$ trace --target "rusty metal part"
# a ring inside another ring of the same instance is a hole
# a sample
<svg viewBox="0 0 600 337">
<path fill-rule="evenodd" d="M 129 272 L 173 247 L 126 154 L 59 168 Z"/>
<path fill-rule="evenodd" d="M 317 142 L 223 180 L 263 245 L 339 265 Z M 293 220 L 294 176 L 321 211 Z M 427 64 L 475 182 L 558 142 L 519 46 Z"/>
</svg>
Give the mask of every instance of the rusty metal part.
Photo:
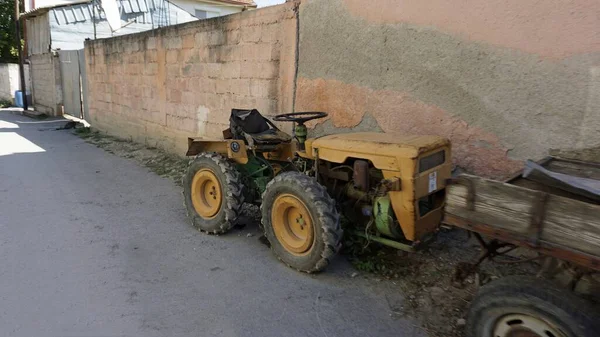
<svg viewBox="0 0 600 337">
<path fill-rule="evenodd" d="M 368 195 L 368 193 L 362 191 L 354 187 L 352 183 L 348 183 L 345 192 L 346 195 L 352 199 L 369 203 L 373 202 L 372 201 L 372 197 Z"/>
<path fill-rule="evenodd" d="M 330 163 L 325 164 L 321 163 L 319 169 L 319 173 L 324 176 L 338 180 L 341 180 L 347 182 L 351 180 L 351 176 L 349 171 L 353 170 L 351 166 L 346 165 L 342 165 L 336 166 L 332 168 L 328 167 Z"/>
<path fill-rule="evenodd" d="M 463 283 L 467 277 L 473 274 L 477 271 L 480 264 L 487 259 L 492 259 L 496 256 L 507 252 L 499 252 L 499 250 L 503 248 L 509 246 L 513 246 L 510 244 L 501 242 L 497 240 L 493 240 L 488 243 L 486 243 L 479 233 L 472 233 L 478 242 L 481 247 L 482 251 L 480 255 L 475 263 L 467 263 L 463 262 L 457 265 L 452 281 L 457 285 Z"/>
<path fill-rule="evenodd" d="M 277 144 L 274 150 L 270 152 L 263 152 L 263 157 L 266 159 L 276 161 L 283 161 L 290 162 L 293 160 L 296 150 L 297 150 L 295 141 L 290 143 L 285 143 Z"/>
<path fill-rule="evenodd" d="M 353 167 L 353 176 L 354 186 L 359 190 L 364 192 L 368 192 L 370 188 L 369 179 L 369 163 L 364 160 L 355 160 Z"/>
<path fill-rule="evenodd" d="M 380 197 L 385 196 L 388 192 L 393 191 L 401 191 L 401 180 L 398 178 L 388 178 L 390 179 L 385 179 L 381 181 L 377 188 L 377 192 L 376 195 Z"/>
<path fill-rule="evenodd" d="M 600 271 L 600 257 L 590 255 L 586 253 L 562 246 L 549 243 L 541 239 L 537 246 L 532 245 L 528 236 L 520 235 L 496 228 L 489 225 L 466 219 L 449 214 L 445 214 L 444 223 L 458 227 L 508 243 L 527 248 L 533 249 L 541 254 L 555 257 L 559 259 L 571 262 L 580 266 Z"/>
<path fill-rule="evenodd" d="M 227 130 L 223 130 L 222 135 L 223 133 L 223 138 L 226 139 L 233 139 L 233 137 L 234 137 L 232 132 L 230 128 L 225 129 Z"/>
</svg>

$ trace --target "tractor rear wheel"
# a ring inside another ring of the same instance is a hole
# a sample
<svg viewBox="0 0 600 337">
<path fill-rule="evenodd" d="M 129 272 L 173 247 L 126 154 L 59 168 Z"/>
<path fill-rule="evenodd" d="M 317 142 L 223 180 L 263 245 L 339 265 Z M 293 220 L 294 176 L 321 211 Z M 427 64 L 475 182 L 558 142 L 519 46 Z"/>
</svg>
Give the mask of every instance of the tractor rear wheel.
<svg viewBox="0 0 600 337">
<path fill-rule="evenodd" d="M 220 155 L 212 153 L 202 153 L 190 162 L 187 172 L 183 178 L 184 194 L 184 201 L 188 215 L 192 222 L 193 226 L 202 231 L 212 234 L 222 234 L 231 229 L 241 210 L 244 199 L 240 174 L 232 163 Z"/>
<path fill-rule="evenodd" d="M 276 256 L 288 266 L 307 273 L 317 272 L 325 268 L 339 249 L 342 236 L 339 217 L 334 201 L 328 194 L 325 187 L 321 185 L 312 178 L 297 172 L 285 172 L 275 177 L 267 186 L 262 198 L 262 222 L 266 237 L 269 241 Z"/>
</svg>

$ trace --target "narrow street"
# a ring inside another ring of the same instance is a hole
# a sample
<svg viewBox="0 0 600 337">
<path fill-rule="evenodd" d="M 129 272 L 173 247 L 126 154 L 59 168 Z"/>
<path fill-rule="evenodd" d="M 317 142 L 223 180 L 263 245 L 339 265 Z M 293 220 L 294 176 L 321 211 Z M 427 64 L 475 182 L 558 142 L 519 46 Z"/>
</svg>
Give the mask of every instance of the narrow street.
<svg viewBox="0 0 600 337">
<path fill-rule="evenodd" d="M 87 143 L 68 130 L 54 130 L 65 122 L 39 121 L 0 110 L 0 301 L 0 336 L 134 336 L 138 337 L 161 336 L 340 336 L 407 337 L 427 335 L 414 320 L 394 314 L 404 303 L 398 287 L 361 276 L 352 279 L 353 270 L 343 258 L 337 258 L 326 272 L 315 276 L 298 273 L 278 262 L 267 247 L 259 242 L 258 225 L 250 226 L 223 236 L 208 236 L 193 229 L 186 219 L 180 187 L 129 160 L 112 155 Z"/>
</svg>

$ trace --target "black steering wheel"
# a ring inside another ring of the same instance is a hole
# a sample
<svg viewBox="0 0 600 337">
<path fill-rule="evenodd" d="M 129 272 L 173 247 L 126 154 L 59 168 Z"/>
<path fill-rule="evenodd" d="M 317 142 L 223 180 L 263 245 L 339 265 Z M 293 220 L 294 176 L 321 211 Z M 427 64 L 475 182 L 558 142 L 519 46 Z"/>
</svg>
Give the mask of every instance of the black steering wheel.
<svg viewBox="0 0 600 337">
<path fill-rule="evenodd" d="M 324 112 L 297 112 L 295 113 L 291 113 L 278 115 L 272 118 L 274 121 L 283 122 L 295 122 L 299 124 L 302 124 L 306 122 L 311 120 L 323 118 L 328 116 L 328 114 Z"/>
</svg>

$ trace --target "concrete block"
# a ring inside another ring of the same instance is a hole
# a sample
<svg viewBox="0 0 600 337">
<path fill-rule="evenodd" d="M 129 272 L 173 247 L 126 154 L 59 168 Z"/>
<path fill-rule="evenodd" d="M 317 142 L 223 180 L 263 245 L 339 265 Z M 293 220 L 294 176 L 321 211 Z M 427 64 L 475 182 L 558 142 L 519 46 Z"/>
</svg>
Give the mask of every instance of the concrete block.
<svg viewBox="0 0 600 337">
<path fill-rule="evenodd" d="M 179 59 L 184 63 L 195 63 L 199 60 L 197 60 L 198 57 L 195 49 L 183 49 L 181 50 L 180 51 L 180 55 Z"/>
<path fill-rule="evenodd" d="M 269 115 L 273 115 L 277 113 L 277 100 L 275 99 L 263 98 L 255 98 L 256 100 L 256 107 L 262 114 Z"/>
<path fill-rule="evenodd" d="M 200 78 L 198 84 L 198 88 L 197 88 L 200 92 L 211 93 L 215 93 L 216 91 L 216 84 L 217 80 L 208 78 Z"/>
<path fill-rule="evenodd" d="M 163 41 L 167 49 L 171 50 L 176 49 L 180 49 L 182 48 L 183 42 L 181 37 L 177 36 L 177 37 L 168 37 L 163 38 Z"/>
<path fill-rule="evenodd" d="M 210 78 L 219 78 L 221 75 L 221 70 L 222 64 L 218 63 L 206 63 L 205 66 L 206 72 L 206 76 Z"/>
<path fill-rule="evenodd" d="M 156 37 L 147 37 L 145 41 L 146 41 L 146 49 L 148 50 L 152 50 L 156 49 Z"/>
<path fill-rule="evenodd" d="M 211 46 L 222 45 L 224 42 L 224 35 L 223 31 L 218 30 L 214 30 L 209 33 L 208 40 L 208 45 Z"/>
<path fill-rule="evenodd" d="M 195 47 L 196 43 L 195 36 L 191 34 L 187 34 L 182 37 L 182 48 L 185 49 L 190 49 Z"/>
<path fill-rule="evenodd" d="M 209 49 L 206 47 L 200 47 L 195 49 L 196 52 L 198 57 L 198 62 L 208 62 L 209 56 Z"/>
<path fill-rule="evenodd" d="M 277 80 L 268 80 L 254 79 L 250 79 L 249 82 L 250 94 L 251 96 L 260 98 L 275 97 L 277 96 Z"/>
<path fill-rule="evenodd" d="M 250 96 L 250 80 L 248 79 L 235 79 L 237 80 L 232 80 L 232 92 L 238 95 L 245 96 Z"/>
<path fill-rule="evenodd" d="M 156 75 L 158 72 L 158 64 L 154 63 L 149 63 L 144 66 L 144 74 L 147 75 Z"/>
<path fill-rule="evenodd" d="M 241 78 L 270 79 L 275 79 L 278 77 L 279 69 L 277 62 L 262 62 L 246 61 L 241 63 Z"/>
<path fill-rule="evenodd" d="M 217 79 L 216 82 L 216 93 L 218 94 L 222 94 L 229 93 L 231 90 L 231 81 L 226 79 Z"/>
<path fill-rule="evenodd" d="M 199 32 L 194 35 L 195 41 L 195 46 L 198 48 L 200 48 L 208 46 L 209 42 L 209 32 L 206 32 L 202 31 L 204 32 Z"/>
<path fill-rule="evenodd" d="M 178 63 L 181 61 L 180 56 L 180 51 L 178 50 L 168 50 L 166 54 L 166 62 L 169 64 Z"/>
<path fill-rule="evenodd" d="M 179 64 L 169 64 L 166 66 L 167 72 L 167 77 L 174 78 L 180 76 L 181 72 L 180 73 L 181 67 Z"/>
<path fill-rule="evenodd" d="M 240 43 L 241 41 L 242 30 L 238 27 L 238 28 L 233 30 L 227 31 L 226 36 L 226 41 L 227 45 L 235 45 Z"/>
<path fill-rule="evenodd" d="M 167 98 L 168 102 L 175 103 L 181 103 L 182 96 L 182 92 L 180 90 L 174 89 L 169 89 L 167 92 Z"/>
<path fill-rule="evenodd" d="M 241 66 L 240 62 L 231 62 L 227 63 L 222 64 L 222 72 L 221 76 L 224 78 L 230 79 L 234 78 L 240 78 L 241 74 Z"/>
<path fill-rule="evenodd" d="M 196 132 L 197 127 L 197 123 L 194 119 L 178 116 L 170 114 L 166 114 L 166 124 L 167 128 L 171 128 L 177 130 L 184 131 L 192 133 Z"/>
<path fill-rule="evenodd" d="M 264 25 L 261 27 L 260 42 L 270 44 L 277 41 L 277 33 L 281 28 L 279 25 L 275 24 L 271 24 L 267 25 Z"/>
<path fill-rule="evenodd" d="M 255 43 L 260 41 L 261 33 L 261 26 L 256 25 L 258 26 L 247 26 L 242 28 L 241 31 L 241 41 L 245 43 Z"/>
<path fill-rule="evenodd" d="M 191 91 L 184 91 L 182 94 L 182 104 L 190 104 L 190 105 L 195 103 L 195 95 L 197 94 Z"/>
<path fill-rule="evenodd" d="M 241 59 L 241 55 L 243 48 L 242 46 L 234 45 L 227 45 L 221 47 L 220 59 L 224 62 L 240 61 Z"/>
<path fill-rule="evenodd" d="M 271 50 L 272 48 L 270 44 L 262 43 L 256 43 L 258 44 L 246 45 L 243 47 L 242 56 L 243 60 L 264 61 L 271 61 Z"/>
</svg>

